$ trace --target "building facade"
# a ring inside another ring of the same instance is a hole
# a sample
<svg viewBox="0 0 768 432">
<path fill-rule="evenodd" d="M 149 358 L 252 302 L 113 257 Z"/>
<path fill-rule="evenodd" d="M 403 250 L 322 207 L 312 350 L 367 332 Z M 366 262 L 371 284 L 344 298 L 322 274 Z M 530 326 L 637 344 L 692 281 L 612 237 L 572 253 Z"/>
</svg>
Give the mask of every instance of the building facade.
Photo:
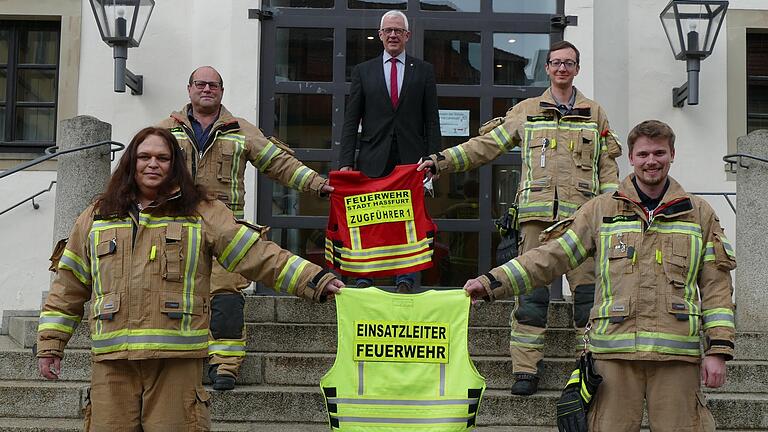
<svg viewBox="0 0 768 432">
<path fill-rule="evenodd" d="M 735 192 L 735 179 L 725 172 L 722 156 L 735 152 L 736 138 L 768 124 L 768 4 L 762 0 L 732 0 L 713 54 L 701 63 L 699 106 L 672 107 L 670 90 L 686 81 L 685 65 L 673 57 L 658 16 L 668 1 L 621 2 L 610 0 L 198 0 L 158 0 L 140 46 L 129 50 L 128 68 L 144 77 L 144 95 L 114 94 L 112 50 L 102 42 L 88 0 L 6 0 L 0 3 L 0 170 L 39 155 L 44 147 L 55 143 L 57 121 L 79 115 L 91 115 L 112 124 L 113 140 L 127 143 L 140 128 L 155 123 L 187 102 L 186 86 L 190 71 L 201 65 L 214 65 L 224 77 L 224 103 L 230 111 L 259 125 L 267 135 L 276 135 L 295 149 L 299 158 L 322 174 L 338 167 L 338 150 L 351 67 L 382 52 L 376 32 L 381 14 L 388 9 L 401 9 L 409 16 L 412 35 L 406 52 L 435 64 L 444 147 L 452 146 L 475 134 L 484 121 L 502 114 L 517 101 L 540 94 L 549 83 L 543 70 L 548 44 L 564 38 L 574 43 L 581 50 L 581 71 L 575 82 L 580 91 L 602 104 L 622 141 L 633 124 L 652 117 L 669 123 L 677 133 L 677 160 L 671 174 L 692 192 Z M 422 285 L 459 286 L 468 278 L 495 266 L 494 249 L 498 240 L 492 222 L 512 202 L 519 177 L 519 155 L 514 152 L 477 171 L 441 177 L 427 207 L 441 230 L 435 244 L 435 267 L 422 275 Z M 39 210 L 28 203 L 0 216 L 0 309 L 8 315 L 37 309 L 50 280 L 47 268 L 51 248 L 55 193 L 38 196 Z M 272 239 L 315 262 L 322 263 L 324 227 L 329 202 L 295 192 L 258 177 L 251 168 L 248 175 L 247 218 L 272 226 Z M 56 162 L 0 180 L 0 211 L 46 187 L 56 176 Z M 729 237 L 734 240 L 735 215 L 722 196 L 707 196 L 722 219 Z M 621 177 L 630 171 L 626 155 L 620 158 Z"/>
</svg>

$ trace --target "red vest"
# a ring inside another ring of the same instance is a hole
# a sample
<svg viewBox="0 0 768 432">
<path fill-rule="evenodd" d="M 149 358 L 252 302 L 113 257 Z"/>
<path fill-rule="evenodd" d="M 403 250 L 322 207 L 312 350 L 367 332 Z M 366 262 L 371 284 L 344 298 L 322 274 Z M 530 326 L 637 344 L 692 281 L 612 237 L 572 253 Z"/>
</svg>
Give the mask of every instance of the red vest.
<svg viewBox="0 0 768 432">
<path fill-rule="evenodd" d="M 329 174 L 329 184 L 336 189 L 330 196 L 330 213 L 327 226 L 325 255 L 328 265 L 344 275 L 374 277 L 380 277 L 419 271 L 432 266 L 433 239 L 436 233 L 436 227 L 424 208 L 423 173 L 416 171 L 416 164 L 398 166 L 386 177 L 370 178 L 358 171 L 334 171 Z"/>
</svg>

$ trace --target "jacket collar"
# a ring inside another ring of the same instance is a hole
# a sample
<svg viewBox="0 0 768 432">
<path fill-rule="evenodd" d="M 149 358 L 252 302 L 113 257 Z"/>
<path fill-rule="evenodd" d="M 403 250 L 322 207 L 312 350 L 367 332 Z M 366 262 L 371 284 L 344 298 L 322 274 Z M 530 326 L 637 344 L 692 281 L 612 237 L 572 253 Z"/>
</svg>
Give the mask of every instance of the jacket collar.
<svg viewBox="0 0 768 432">
<path fill-rule="evenodd" d="M 592 118 L 592 105 L 589 99 L 587 98 L 574 86 L 574 91 L 576 92 L 576 96 L 573 108 L 572 113 L 564 117 Z M 539 105 L 542 112 L 555 112 L 559 115 L 559 111 L 557 107 L 557 103 L 552 94 L 551 87 L 548 87 L 539 99 Z"/>
<path fill-rule="evenodd" d="M 228 111 L 224 105 L 221 105 L 219 117 L 211 129 L 212 132 L 220 128 L 225 127 L 229 130 L 239 130 L 239 124 L 236 118 Z M 191 103 L 188 103 L 181 108 L 181 110 L 170 113 L 170 117 L 179 123 L 184 125 L 191 130 L 192 126 L 187 115 L 187 114 L 191 108 Z"/>
<path fill-rule="evenodd" d="M 654 217 L 659 216 L 667 218 L 672 218 L 689 212 L 693 210 L 691 197 L 674 178 L 668 176 L 670 183 L 668 188 L 657 208 L 650 213 L 645 210 L 640 203 L 640 199 L 632 180 L 636 175 L 630 174 L 623 180 L 618 189 L 613 195 L 614 199 L 622 200 L 628 203 L 632 203 L 635 211 L 639 211 L 648 221 Z"/>
</svg>

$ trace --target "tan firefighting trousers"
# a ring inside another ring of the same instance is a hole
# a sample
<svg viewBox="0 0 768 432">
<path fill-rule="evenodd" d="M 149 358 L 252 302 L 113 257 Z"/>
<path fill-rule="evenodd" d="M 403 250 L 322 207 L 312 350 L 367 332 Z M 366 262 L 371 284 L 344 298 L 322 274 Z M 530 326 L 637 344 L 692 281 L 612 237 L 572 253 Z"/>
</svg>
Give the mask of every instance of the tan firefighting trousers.
<svg viewBox="0 0 768 432">
<path fill-rule="evenodd" d="M 516 303 L 510 318 L 511 333 L 510 342 L 510 352 L 513 363 L 513 373 L 537 373 L 537 365 L 543 358 L 543 349 L 547 318 L 549 297 L 549 287 L 538 287 L 531 294 L 516 297 Z M 539 235 L 554 222 L 530 221 L 525 221 L 520 224 L 520 233 L 521 237 L 520 254 L 540 246 Z M 587 285 L 593 287 L 595 282 L 594 271 L 594 260 L 591 256 L 581 265 L 566 274 L 572 294 L 575 296 L 574 288 Z M 580 312 L 588 315 L 593 298 L 587 306 Z M 578 315 L 578 311 L 574 311 L 574 315 Z M 583 346 L 576 347 L 579 351 Z M 579 333 L 583 334 L 583 327 Z"/>
<path fill-rule="evenodd" d="M 239 343 L 242 347 L 243 351 L 239 353 L 237 351 L 227 352 L 223 351 L 209 352 L 209 364 L 218 365 L 216 373 L 237 377 L 241 365 L 245 358 L 244 352 L 246 340 L 246 330 L 244 322 L 234 323 L 241 328 L 241 337 L 224 337 L 214 338 L 213 334 L 209 332 L 209 344 L 220 344 L 227 345 L 233 343 Z M 227 272 L 217 261 L 212 264 L 210 287 L 212 299 L 212 307 L 215 307 L 213 297 L 220 295 L 242 295 L 241 291 L 249 286 L 251 282 L 239 274 Z M 215 322 L 217 315 L 212 313 L 210 328 L 221 327 L 223 332 L 231 332 L 231 325 Z M 239 311 L 230 311 L 226 315 L 230 318 L 243 315 L 243 310 Z"/>
<path fill-rule="evenodd" d="M 646 401 L 650 426 L 652 432 L 711 432 L 716 430 L 714 419 L 706 404 L 706 399 L 700 388 L 700 364 L 679 361 L 600 360 L 596 360 L 596 370 L 603 378 L 603 383 L 599 386 L 588 415 L 590 432 L 635 432 L 640 431 L 643 412 L 643 402 Z"/>
<path fill-rule="evenodd" d="M 165 358 L 145 360 L 106 360 L 92 363 L 92 378 L 85 409 L 85 432 L 194 432 L 210 430 L 209 395 L 202 385 L 202 372 L 204 359 Z"/>
</svg>

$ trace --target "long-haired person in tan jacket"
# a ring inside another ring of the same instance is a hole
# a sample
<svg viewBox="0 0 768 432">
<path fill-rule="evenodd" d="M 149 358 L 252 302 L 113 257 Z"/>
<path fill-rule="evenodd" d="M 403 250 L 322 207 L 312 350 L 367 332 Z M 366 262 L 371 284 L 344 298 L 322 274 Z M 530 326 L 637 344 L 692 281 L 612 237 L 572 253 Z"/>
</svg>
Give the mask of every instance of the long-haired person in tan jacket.
<svg viewBox="0 0 768 432">
<path fill-rule="evenodd" d="M 84 314 L 90 322 L 93 362 L 85 429 L 89 431 L 200 431 L 210 429 L 209 396 L 202 385 L 202 369 L 208 350 L 209 302 L 209 280 L 214 257 L 228 270 L 288 293 L 314 301 L 322 301 L 339 293 L 342 283 L 319 267 L 261 238 L 264 228 L 234 218 L 231 210 L 217 200 L 207 200 L 205 191 L 195 184 L 185 166 L 184 157 L 175 138 L 167 129 L 150 127 L 141 130 L 132 140 L 102 195 L 78 217 L 57 267 L 57 274 L 41 314 L 37 342 L 40 374 L 49 379 L 58 379 L 64 348 Z"/>
</svg>

